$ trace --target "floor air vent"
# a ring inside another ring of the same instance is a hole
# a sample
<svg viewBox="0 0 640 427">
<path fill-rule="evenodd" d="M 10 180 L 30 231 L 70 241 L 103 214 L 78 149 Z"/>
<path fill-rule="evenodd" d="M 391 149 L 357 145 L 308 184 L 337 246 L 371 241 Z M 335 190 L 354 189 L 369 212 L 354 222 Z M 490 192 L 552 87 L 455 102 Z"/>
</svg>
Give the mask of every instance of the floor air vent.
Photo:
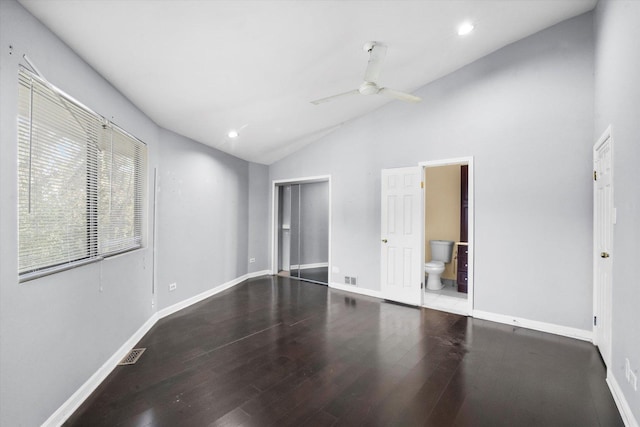
<svg viewBox="0 0 640 427">
<path fill-rule="evenodd" d="M 142 354 L 146 349 L 147 348 L 140 348 L 136 349 L 132 349 L 122 360 L 119 364 L 120 365 L 131 365 L 136 363 Z"/>
</svg>

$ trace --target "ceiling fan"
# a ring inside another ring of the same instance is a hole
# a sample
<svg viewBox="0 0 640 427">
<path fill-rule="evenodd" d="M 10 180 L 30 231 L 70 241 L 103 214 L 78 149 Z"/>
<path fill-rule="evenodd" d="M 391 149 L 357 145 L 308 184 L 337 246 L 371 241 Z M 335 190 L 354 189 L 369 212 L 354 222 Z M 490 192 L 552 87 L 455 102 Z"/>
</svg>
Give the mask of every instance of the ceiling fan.
<svg viewBox="0 0 640 427">
<path fill-rule="evenodd" d="M 381 87 L 377 84 L 382 64 L 386 54 L 387 46 L 378 42 L 372 41 L 365 43 L 363 49 L 370 54 L 370 56 L 364 77 L 364 81 L 357 89 L 347 92 L 311 101 L 311 103 L 316 105 L 334 100 L 340 98 L 355 95 L 368 95 L 377 94 L 408 102 L 416 103 L 422 101 L 419 97 L 385 87 Z"/>
</svg>

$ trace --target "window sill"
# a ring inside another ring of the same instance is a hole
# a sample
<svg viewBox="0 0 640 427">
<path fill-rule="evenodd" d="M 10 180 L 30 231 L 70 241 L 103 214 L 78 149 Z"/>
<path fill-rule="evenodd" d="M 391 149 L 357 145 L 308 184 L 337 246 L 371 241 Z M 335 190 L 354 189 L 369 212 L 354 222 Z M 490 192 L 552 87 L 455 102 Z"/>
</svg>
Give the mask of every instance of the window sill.
<svg viewBox="0 0 640 427">
<path fill-rule="evenodd" d="M 103 260 L 102 256 L 94 258 L 78 261 L 73 262 L 56 266 L 32 272 L 19 275 L 19 283 L 23 283 L 37 279 L 60 272 L 72 269 L 89 264 L 97 262 Z"/>
<path fill-rule="evenodd" d="M 102 255 L 98 257 L 72 262 L 36 271 L 19 275 L 18 283 L 23 283 L 68 270 L 101 261 L 114 258 L 134 252 L 144 248 L 141 246 L 137 246 L 126 250 Z"/>
</svg>

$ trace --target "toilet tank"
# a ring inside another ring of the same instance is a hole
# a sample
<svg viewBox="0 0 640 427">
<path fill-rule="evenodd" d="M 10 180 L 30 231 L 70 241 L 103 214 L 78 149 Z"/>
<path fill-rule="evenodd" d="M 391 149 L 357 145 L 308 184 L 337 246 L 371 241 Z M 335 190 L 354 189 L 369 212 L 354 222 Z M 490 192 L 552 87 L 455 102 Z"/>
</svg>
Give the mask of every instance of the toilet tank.
<svg viewBox="0 0 640 427">
<path fill-rule="evenodd" d="M 431 255 L 432 261 L 441 261 L 445 263 L 450 263 L 452 257 L 454 242 L 445 240 L 430 240 Z"/>
</svg>

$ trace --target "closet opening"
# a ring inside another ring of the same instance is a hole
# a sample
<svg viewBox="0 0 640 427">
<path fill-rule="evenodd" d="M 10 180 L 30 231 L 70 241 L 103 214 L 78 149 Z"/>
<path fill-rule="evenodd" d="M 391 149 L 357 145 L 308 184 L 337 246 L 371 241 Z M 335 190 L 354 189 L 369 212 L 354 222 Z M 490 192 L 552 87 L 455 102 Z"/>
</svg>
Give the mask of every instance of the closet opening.
<svg viewBox="0 0 640 427">
<path fill-rule="evenodd" d="M 317 284 L 328 285 L 329 280 L 330 262 L 330 181 L 328 177 L 321 177 L 286 181 L 275 181 L 273 189 L 273 239 L 274 245 L 273 250 L 274 258 L 273 269 L 274 274 Z"/>
</svg>

